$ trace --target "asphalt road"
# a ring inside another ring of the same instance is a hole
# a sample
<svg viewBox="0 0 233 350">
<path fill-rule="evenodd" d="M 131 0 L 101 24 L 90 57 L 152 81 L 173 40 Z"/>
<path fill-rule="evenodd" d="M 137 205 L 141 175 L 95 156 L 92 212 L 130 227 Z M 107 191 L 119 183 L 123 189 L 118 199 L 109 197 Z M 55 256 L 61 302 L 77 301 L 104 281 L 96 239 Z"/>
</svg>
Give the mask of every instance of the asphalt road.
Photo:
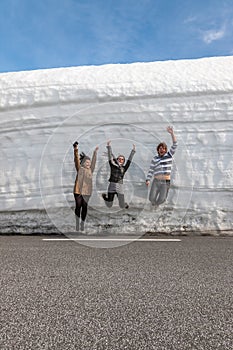
<svg viewBox="0 0 233 350">
<path fill-rule="evenodd" d="M 42 236 L 0 236 L 0 256 L 1 284 L 0 303 L 1 307 L 0 320 L 0 349 L 28 350 L 43 349 L 70 350 L 74 349 L 87 350 L 126 350 L 174 350 L 229 350 L 233 349 L 232 308 L 233 303 L 232 290 L 233 283 L 232 270 L 233 255 L 232 251 L 233 237 L 182 237 L 180 242 L 136 242 L 109 249 L 92 248 L 72 241 L 44 241 Z"/>
</svg>

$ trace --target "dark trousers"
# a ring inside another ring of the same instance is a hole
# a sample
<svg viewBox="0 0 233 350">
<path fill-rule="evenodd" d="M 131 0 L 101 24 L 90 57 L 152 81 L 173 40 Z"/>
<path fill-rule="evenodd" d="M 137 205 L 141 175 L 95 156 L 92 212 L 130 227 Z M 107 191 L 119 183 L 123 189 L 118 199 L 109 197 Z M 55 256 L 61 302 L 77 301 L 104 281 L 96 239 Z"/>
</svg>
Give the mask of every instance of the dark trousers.
<svg viewBox="0 0 233 350">
<path fill-rule="evenodd" d="M 159 180 L 155 178 L 154 177 L 151 188 L 149 196 L 149 199 L 153 206 L 154 205 L 158 205 L 162 204 L 166 200 L 170 186 L 170 180 Z"/>
<path fill-rule="evenodd" d="M 81 220 L 84 221 L 85 221 L 87 213 L 88 203 L 90 196 L 86 195 L 84 196 L 80 194 L 76 194 L 75 192 L 74 196 L 76 205 L 75 212 L 76 215 L 79 219 L 81 216 Z"/>
<path fill-rule="evenodd" d="M 111 207 L 112 207 L 115 195 L 117 195 L 119 203 L 120 208 L 125 208 L 125 203 L 124 194 L 120 194 L 116 192 L 112 193 L 113 192 L 108 192 L 107 196 L 104 197 L 105 202 L 106 206 L 110 208 Z"/>
</svg>

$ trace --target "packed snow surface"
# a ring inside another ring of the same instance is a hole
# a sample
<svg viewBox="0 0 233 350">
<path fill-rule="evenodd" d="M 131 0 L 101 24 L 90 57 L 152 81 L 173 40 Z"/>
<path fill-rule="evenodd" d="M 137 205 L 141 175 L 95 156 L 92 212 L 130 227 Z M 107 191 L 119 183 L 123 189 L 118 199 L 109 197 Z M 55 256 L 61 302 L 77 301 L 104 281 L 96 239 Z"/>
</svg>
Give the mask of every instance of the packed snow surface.
<svg viewBox="0 0 233 350">
<path fill-rule="evenodd" d="M 98 158 L 94 176 L 94 190 L 90 202 L 90 208 L 87 220 L 88 229 L 91 234 L 105 230 L 116 234 L 122 230 L 128 233 L 141 232 L 224 232 L 233 230 L 233 175 L 233 57 L 214 57 L 194 60 L 188 60 L 65 68 L 0 74 L 1 152 L 1 191 L 0 196 L 1 232 L 51 232 L 50 222 L 59 232 L 71 232 L 75 226 L 73 188 L 76 172 L 74 166 L 72 145 L 75 140 L 79 141 L 80 150 L 91 156 L 95 147 L 99 145 Z M 166 130 L 167 125 L 172 125 L 178 140 L 178 147 L 174 157 L 171 186 L 166 203 L 156 210 L 151 207 L 148 198 L 148 189 L 145 185 L 145 180 L 150 163 L 159 142 L 164 140 L 170 147 L 172 139 Z M 100 194 L 108 188 L 109 168 L 106 155 L 106 141 L 111 139 L 114 154 L 122 153 L 128 156 L 134 143 L 136 147 L 136 153 L 131 166 L 125 177 L 125 195 L 130 207 L 127 211 L 119 210 L 116 201 L 112 210 L 105 207 Z"/>
</svg>

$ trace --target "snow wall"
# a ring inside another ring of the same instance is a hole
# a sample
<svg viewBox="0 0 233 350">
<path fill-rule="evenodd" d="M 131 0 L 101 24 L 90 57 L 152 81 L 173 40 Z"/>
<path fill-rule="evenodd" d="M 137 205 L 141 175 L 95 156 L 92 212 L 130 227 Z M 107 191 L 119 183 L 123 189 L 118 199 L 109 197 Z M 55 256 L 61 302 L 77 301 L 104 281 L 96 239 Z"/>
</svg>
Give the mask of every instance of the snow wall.
<svg viewBox="0 0 233 350">
<path fill-rule="evenodd" d="M 1 97 L 0 101 L 1 127 L 1 191 L 0 195 L 1 233 L 72 232 L 75 228 L 74 203 L 72 191 L 76 173 L 74 166 L 72 145 L 75 140 L 79 140 L 80 150 L 91 155 L 96 145 L 99 145 L 98 158 L 93 180 L 94 190 L 90 201 L 87 222 L 88 233 L 141 233 L 157 232 L 175 234 L 201 233 L 220 234 L 231 234 L 233 229 L 233 202 L 232 198 L 233 178 L 233 57 L 214 57 L 194 60 L 188 60 L 65 68 L 0 74 Z M 155 210 L 150 206 L 145 179 L 158 142 L 165 141 L 170 147 L 172 139 L 165 129 L 169 125 L 173 125 L 178 141 L 178 146 L 174 159 L 171 186 L 166 203 Z M 100 194 L 107 190 L 109 170 L 106 154 L 106 140 L 112 140 L 113 153 L 129 155 L 133 142 L 136 146 L 136 153 L 131 166 L 125 177 L 125 195 L 130 207 L 128 210 L 120 210 L 116 200 L 111 210 L 105 207 Z"/>
</svg>

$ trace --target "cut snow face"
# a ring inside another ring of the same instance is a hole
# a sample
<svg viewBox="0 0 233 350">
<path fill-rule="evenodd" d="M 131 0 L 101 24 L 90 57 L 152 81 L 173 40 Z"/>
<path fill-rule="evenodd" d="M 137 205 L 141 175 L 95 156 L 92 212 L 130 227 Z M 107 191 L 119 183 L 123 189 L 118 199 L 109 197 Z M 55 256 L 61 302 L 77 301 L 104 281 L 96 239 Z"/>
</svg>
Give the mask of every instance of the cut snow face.
<svg viewBox="0 0 233 350">
<path fill-rule="evenodd" d="M 163 232 L 167 233 L 197 231 L 223 231 L 232 230 L 232 215 L 233 161 L 232 157 L 233 139 L 233 57 L 220 57 L 195 60 L 189 60 L 92 67 L 83 67 L 0 74 L 1 92 L 1 195 L 0 208 L 3 220 L 2 232 L 51 232 L 51 230 L 68 234 L 75 230 L 75 222 L 73 188 L 76 175 L 73 158 L 73 142 L 79 140 L 79 149 L 91 157 L 95 147 L 99 146 L 97 161 L 93 176 L 93 191 L 89 202 L 86 226 L 90 234 L 109 232 L 116 234 L 120 232 L 139 235 L 149 232 Z M 145 185 L 146 178 L 153 156 L 157 154 L 156 146 L 164 140 L 170 149 L 172 142 L 171 135 L 166 131 L 167 125 L 172 125 L 178 140 L 178 147 L 174 156 L 171 177 L 171 184 L 166 202 L 157 208 L 151 206 L 149 199 L 150 188 Z M 106 144 L 110 139 L 113 152 L 117 157 L 120 153 L 127 159 L 135 143 L 136 151 L 133 161 L 124 178 L 124 195 L 130 209 L 120 209 L 116 197 L 111 208 L 106 207 L 101 194 L 107 191 L 110 168 L 108 162 Z M 8 220 L 11 215 L 17 215 L 17 225 L 10 226 Z M 24 215 L 19 215 L 18 211 L 24 211 Z M 41 214 L 44 209 L 46 215 Z"/>
</svg>

